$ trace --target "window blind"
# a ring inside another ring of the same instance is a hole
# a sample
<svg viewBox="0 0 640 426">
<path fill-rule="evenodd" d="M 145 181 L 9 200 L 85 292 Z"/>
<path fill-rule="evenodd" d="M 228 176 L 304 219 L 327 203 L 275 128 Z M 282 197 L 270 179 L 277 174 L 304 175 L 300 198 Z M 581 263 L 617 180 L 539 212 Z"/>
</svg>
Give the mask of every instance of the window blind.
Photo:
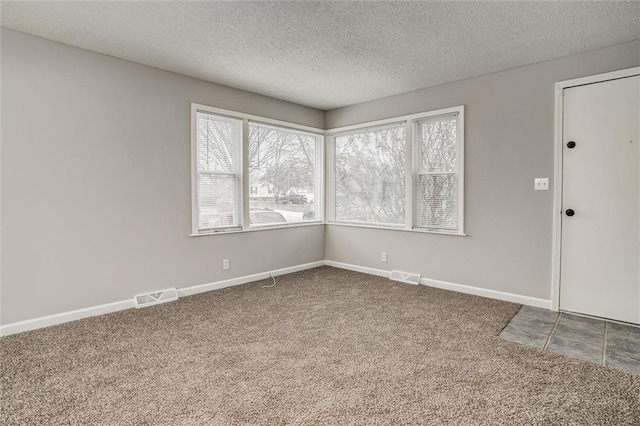
<svg viewBox="0 0 640 426">
<path fill-rule="evenodd" d="M 458 227 L 458 204 L 459 196 L 458 192 L 459 184 L 458 179 L 459 163 L 458 124 L 458 113 L 432 117 L 418 121 L 414 157 L 418 161 L 415 188 L 415 197 L 416 215 L 415 226 L 421 228 L 456 231 Z"/>
<path fill-rule="evenodd" d="M 196 157 L 197 162 L 196 181 L 196 191 L 198 215 L 198 231 L 236 228 L 241 227 L 242 220 L 242 120 L 213 114 L 197 110 L 196 117 Z"/>
</svg>

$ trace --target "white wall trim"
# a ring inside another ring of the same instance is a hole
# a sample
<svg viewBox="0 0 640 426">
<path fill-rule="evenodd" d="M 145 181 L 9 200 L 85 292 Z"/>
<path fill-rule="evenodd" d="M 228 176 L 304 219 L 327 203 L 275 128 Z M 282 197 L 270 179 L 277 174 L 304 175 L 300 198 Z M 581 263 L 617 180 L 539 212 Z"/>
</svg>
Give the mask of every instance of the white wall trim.
<svg viewBox="0 0 640 426">
<path fill-rule="evenodd" d="M 593 75 L 579 78 L 561 81 L 556 83 L 556 89 L 561 88 L 561 89 L 583 85 L 590 84 L 634 76 L 640 74 L 640 67 L 633 67 L 616 71 Z"/>
<path fill-rule="evenodd" d="M 315 262 L 288 267 L 275 270 L 269 272 L 265 272 L 239 277 L 221 281 L 192 286 L 178 289 L 178 296 L 183 297 L 220 289 L 240 285 L 269 278 L 270 274 L 276 276 L 297 272 L 326 265 L 324 261 Z"/>
<path fill-rule="evenodd" d="M 134 299 L 132 299 L 79 309 L 60 313 L 31 319 L 7 324 L 0 326 L 0 336 L 4 336 L 23 332 L 52 326 L 62 324 L 68 322 L 90 317 L 102 315 L 132 308 L 135 306 Z"/>
<path fill-rule="evenodd" d="M 179 297 L 183 297 L 253 282 L 269 278 L 270 274 L 274 276 L 283 275 L 323 266 L 329 266 L 386 278 L 390 277 L 391 271 L 328 260 L 323 260 L 274 270 L 210 283 L 181 288 L 177 290 Z M 0 337 L 61 324 L 72 321 L 133 308 L 135 304 L 133 298 L 126 300 L 45 316 L 4 325 L 0 325 Z M 443 281 L 425 278 L 421 278 L 421 284 L 432 287 L 501 300 L 547 309 L 551 309 L 551 301 L 532 297 L 498 291 Z"/>
<path fill-rule="evenodd" d="M 560 308 L 561 251 L 562 199 L 563 171 L 562 167 L 563 141 L 563 97 L 564 89 L 584 85 L 591 84 L 628 77 L 640 74 L 640 66 L 627 69 L 558 82 L 555 85 L 555 108 L 554 141 L 554 190 L 553 213 L 552 244 L 551 292 L 551 309 L 557 312 Z"/>
<path fill-rule="evenodd" d="M 379 276 L 389 278 L 391 273 L 390 271 L 378 269 L 362 266 L 334 261 L 326 260 L 324 265 L 328 266 L 359 272 L 371 275 Z"/>
<path fill-rule="evenodd" d="M 551 301 L 549 300 L 494 290 L 460 284 L 437 280 L 430 279 L 422 277 L 420 283 L 423 285 L 436 288 L 454 291 L 483 297 L 506 301 L 514 303 L 536 307 L 546 309 L 551 309 Z"/>
<path fill-rule="evenodd" d="M 477 287 L 421 277 L 420 284 L 431 287 L 459 292 L 484 297 L 516 303 L 546 309 L 551 309 L 551 300 L 542 299 L 533 297 L 504 292 Z M 335 267 L 388 278 L 392 272 L 389 271 L 327 260 L 325 265 Z"/>
<path fill-rule="evenodd" d="M 136 307 L 133 296 L 131 299 L 95 306 L 60 313 L 2 325 L 0 325 L 0 336 L 4 336 L 61 324 L 68 322 L 90 317 L 97 316 L 128 309 Z M 205 292 L 224 288 L 247 283 L 269 278 L 270 274 L 277 276 L 292 273 L 325 265 L 325 261 L 317 261 L 313 262 L 279 269 L 267 272 L 249 275 L 216 282 L 182 288 L 177 290 L 179 297 L 183 297 Z"/>
</svg>

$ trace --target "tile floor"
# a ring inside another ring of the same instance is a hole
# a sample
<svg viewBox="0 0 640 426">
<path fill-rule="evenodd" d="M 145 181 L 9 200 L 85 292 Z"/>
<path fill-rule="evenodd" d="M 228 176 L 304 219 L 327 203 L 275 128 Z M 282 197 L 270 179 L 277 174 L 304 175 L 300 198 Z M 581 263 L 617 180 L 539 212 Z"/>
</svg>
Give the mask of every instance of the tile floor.
<svg viewBox="0 0 640 426">
<path fill-rule="evenodd" d="M 564 313 L 553 312 L 543 309 L 523 306 L 506 327 L 501 331 L 500 337 L 508 340 L 538 348 L 542 350 L 561 354 L 634 374 L 640 375 L 640 327 L 625 325 L 608 321 Z"/>
</svg>

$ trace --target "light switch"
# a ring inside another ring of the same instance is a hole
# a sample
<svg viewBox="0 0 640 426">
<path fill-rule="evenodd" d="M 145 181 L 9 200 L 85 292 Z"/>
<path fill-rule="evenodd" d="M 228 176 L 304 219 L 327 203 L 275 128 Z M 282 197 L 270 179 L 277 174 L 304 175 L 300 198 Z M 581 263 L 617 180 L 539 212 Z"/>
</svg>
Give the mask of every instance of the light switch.
<svg viewBox="0 0 640 426">
<path fill-rule="evenodd" d="M 534 183 L 534 190 L 548 190 L 549 188 L 549 179 L 547 178 L 535 178 Z"/>
</svg>

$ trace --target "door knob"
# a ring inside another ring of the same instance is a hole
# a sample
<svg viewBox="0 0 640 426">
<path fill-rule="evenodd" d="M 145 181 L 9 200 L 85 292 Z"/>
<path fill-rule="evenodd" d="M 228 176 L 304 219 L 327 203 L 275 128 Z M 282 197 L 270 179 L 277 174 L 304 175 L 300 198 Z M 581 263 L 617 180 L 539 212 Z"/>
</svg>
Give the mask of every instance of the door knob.
<svg viewBox="0 0 640 426">
<path fill-rule="evenodd" d="M 567 143 L 567 147 L 570 149 L 572 149 L 576 146 L 576 142 L 574 141 L 570 141 Z"/>
<path fill-rule="evenodd" d="M 573 216 L 574 216 L 575 212 L 573 209 L 567 209 L 565 212 L 566 215 L 570 217 Z"/>
</svg>

